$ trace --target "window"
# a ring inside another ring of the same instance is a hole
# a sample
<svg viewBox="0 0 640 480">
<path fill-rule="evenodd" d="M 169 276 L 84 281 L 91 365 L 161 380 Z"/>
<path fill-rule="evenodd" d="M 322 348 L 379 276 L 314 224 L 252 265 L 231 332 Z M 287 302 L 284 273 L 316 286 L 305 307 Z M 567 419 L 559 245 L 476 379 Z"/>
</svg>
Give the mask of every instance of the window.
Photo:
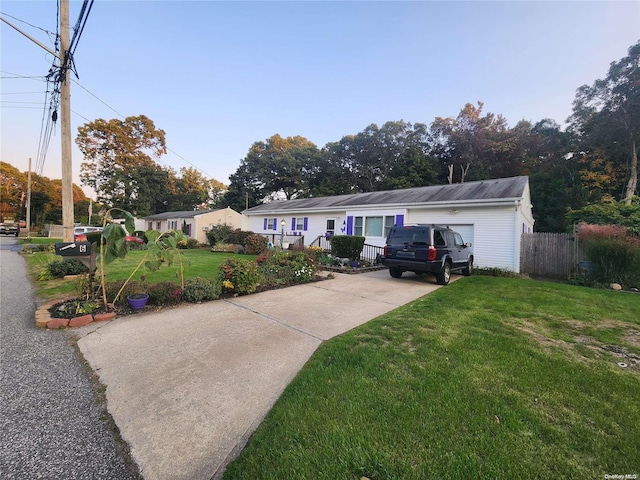
<svg viewBox="0 0 640 480">
<path fill-rule="evenodd" d="M 335 232 L 335 219 L 327 219 L 326 222 L 326 233 L 329 233 L 333 235 Z"/>
<path fill-rule="evenodd" d="M 385 216 L 384 227 L 384 238 L 388 237 L 389 231 L 390 233 L 391 228 L 395 226 L 395 216 Z"/>
<path fill-rule="evenodd" d="M 396 222 L 396 218 L 393 216 L 382 216 L 354 217 L 354 228 L 353 235 L 372 237 L 387 237 L 389 232 Z"/>
<path fill-rule="evenodd" d="M 177 220 L 173 220 L 169 222 L 169 229 L 172 230 L 177 230 L 178 228 L 177 224 Z"/>
<path fill-rule="evenodd" d="M 362 236 L 363 234 L 363 217 L 355 217 L 354 222 L 354 230 L 353 234 L 357 236 Z"/>
<path fill-rule="evenodd" d="M 272 218 L 268 218 L 264 219 L 264 229 L 267 230 L 276 230 L 276 220 L 278 219 Z"/>
<path fill-rule="evenodd" d="M 308 228 L 308 217 L 292 217 L 291 222 L 291 230 L 294 231 L 306 231 Z"/>
<path fill-rule="evenodd" d="M 160 231 L 161 229 L 161 223 L 162 223 L 161 221 L 157 221 L 156 224 L 156 230 Z"/>
<path fill-rule="evenodd" d="M 454 233 L 454 244 L 459 247 L 464 245 L 463 239 L 459 233 Z"/>
<path fill-rule="evenodd" d="M 153 222 L 149 221 L 148 224 L 148 230 L 152 230 L 153 228 Z"/>
<path fill-rule="evenodd" d="M 381 237 L 383 232 L 383 216 L 377 216 L 375 217 L 366 217 L 365 222 L 365 236 L 372 236 Z"/>
</svg>

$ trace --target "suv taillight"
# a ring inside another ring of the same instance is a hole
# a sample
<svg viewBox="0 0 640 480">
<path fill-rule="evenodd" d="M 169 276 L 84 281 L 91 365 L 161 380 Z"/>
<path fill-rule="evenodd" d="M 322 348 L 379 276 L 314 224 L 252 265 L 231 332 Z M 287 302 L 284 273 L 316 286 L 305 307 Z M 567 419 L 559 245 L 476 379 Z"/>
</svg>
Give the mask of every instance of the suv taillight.
<svg viewBox="0 0 640 480">
<path fill-rule="evenodd" d="M 383 255 L 385 257 L 387 257 L 387 245 L 384 246 Z"/>
<path fill-rule="evenodd" d="M 427 254 L 427 259 L 428 261 L 432 261 L 436 260 L 437 252 L 436 253 L 436 248 L 433 246 L 429 246 Z"/>
</svg>

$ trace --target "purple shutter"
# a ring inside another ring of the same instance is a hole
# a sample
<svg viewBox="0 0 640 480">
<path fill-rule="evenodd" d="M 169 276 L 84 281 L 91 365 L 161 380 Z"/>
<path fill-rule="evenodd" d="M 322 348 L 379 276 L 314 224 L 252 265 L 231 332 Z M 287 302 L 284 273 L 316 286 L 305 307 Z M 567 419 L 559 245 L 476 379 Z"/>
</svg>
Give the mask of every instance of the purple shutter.
<svg viewBox="0 0 640 480">
<path fill-rule="evenodd" d="M 268 221 L 267 218 L 264 218 L 263 226 L 263 230 L 267 230 L 267 225 Z"/>
<path fill-rule="evenodd" d="M 303 230 L 306 231 L 308 230 L 308 217 L 304 217 Z"/>
<path fill-rule="evenodd" d="M 273 221 L 273 229 L 274 231 L 277 230 L 277 218 L 274 218 Z"/>
<path fill-rule="evenodd" d="M 296 219 L 294 216 L 292 219 L 291 226 L 291 230 L 294 231 L 296 230 Z"/>
<path fill-rule="evenodd" d="M 353 235 L 353 216 L 347 216 L 347 230 L 346 234 L 349 235 Z"/>
<path fill-rule="evenodd" d="M 396 215 L 395 220 L 395 226 L 402 227 L 404 224 L 404 215 Z"/>
</svg>

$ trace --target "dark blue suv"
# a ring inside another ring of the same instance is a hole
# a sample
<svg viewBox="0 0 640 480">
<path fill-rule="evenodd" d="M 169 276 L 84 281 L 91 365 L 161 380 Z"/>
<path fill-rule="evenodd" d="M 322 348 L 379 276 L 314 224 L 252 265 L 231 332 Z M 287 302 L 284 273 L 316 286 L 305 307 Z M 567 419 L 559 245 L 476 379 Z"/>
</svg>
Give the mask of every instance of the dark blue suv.
<svg viewBox="0 0 640 480">
<path fill-rule="evenodd" d="M 411 226 L 393 227 L 389 233 L 381 260 L 383 264 L 389 268 L 390 275 L 394 278 L 400 278 L 405 271 L 411 271 L 417 274 L 422 274 L 426 273 L 435 275 L 438 284 L 445 285 L 449 283 L 452 272 L 458 272 L 466 276 L 471 275 L 473 266 L 473 255 L 470 249 L 471 244 L 465 244 L 460 234 L 446 227 L 434 225 L 417 225 Z"/>
</svg>

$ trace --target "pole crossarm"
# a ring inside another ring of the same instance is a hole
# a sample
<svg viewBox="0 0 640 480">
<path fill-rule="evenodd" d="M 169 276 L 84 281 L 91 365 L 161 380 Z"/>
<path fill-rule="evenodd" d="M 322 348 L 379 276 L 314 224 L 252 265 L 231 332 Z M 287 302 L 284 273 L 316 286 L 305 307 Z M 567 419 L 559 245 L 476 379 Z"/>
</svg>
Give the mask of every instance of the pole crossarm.
<svg viewBox="0 0 640 480">
<path fill-rule="evenodd" d="M 63 59 L 61 54 L 55 52 L 45 45 L 25 32 L 2 17 L 0 17 L 1 22 L 2 21 L 20 33 L 52 55 L 59 59 L 61 62 Z"/>
</svg>

